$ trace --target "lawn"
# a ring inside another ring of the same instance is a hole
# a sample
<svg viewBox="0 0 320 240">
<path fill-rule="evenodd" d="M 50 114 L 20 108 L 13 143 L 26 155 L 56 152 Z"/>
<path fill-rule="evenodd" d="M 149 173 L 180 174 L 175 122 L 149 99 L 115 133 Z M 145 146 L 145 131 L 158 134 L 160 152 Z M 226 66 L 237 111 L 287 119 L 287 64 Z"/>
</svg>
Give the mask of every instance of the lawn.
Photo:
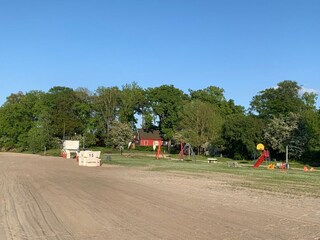
<svg viewBox="0 0 320 240">
<path fill-rule="evenodd" d="M 208 163 L 205 158 L 198 159 L 195 161 L 181 161 L 175 158 L 157 159 L 153 156 L 146 156 L 131 154 L 122 155 L 113 154 L 110 161 L 103 160 L 103 164 L 109 164 L 126 166 L 131 167 L 139 167 L 149 171 L 174 171 L 198 174 L 209 174 L 217 178 L 222 177 L 228 179 L 227 183 L 236 188 L 242 188 L 253 189 L 270 192 L 279 192 L 292 195 L 320 197 L 320 170 L 304 172 L 301 165 L 297 163 L 291 163 L 291 169 L 283 171 L 279 169 L 269 170 L 264 162 L 258 169 L 252 168 L 253 162 L 251 161 L 237 161 L 239 167 L 229 167 L 227 163 L 231 161 L 229 159 L 219 158 L 217 163 Z"/>
</svg>

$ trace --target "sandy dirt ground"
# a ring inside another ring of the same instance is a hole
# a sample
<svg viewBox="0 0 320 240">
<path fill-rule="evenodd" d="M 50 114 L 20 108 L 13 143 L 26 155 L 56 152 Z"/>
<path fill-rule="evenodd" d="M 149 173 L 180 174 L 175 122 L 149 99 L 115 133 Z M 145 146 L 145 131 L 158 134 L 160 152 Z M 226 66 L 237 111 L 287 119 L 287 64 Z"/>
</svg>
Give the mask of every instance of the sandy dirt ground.
<svg viewBox="0 0 320 240">
<path fill-rule="evenodd" d="M 36 156 L 23 154 L 0 153 L 0 240 L 23 239 L 100 239 L 134 239 L 247 239 L 320 239 L 320 199 L 284 195 L 232 187 L 227 175 L 213 173 L 209 175 L 160 172 L 109 165 L 97 168 L 79 167 L 74 160 L 66 160 L 61 158 Z"/>
</svg>

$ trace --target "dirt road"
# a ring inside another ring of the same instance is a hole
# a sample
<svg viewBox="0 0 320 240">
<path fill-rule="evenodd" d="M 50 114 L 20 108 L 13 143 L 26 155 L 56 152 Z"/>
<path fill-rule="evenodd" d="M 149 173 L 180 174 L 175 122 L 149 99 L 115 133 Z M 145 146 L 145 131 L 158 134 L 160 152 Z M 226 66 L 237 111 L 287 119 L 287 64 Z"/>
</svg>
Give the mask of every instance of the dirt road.
<svg viewBox="0 0 320 240">
<path fill-rule="evenodd" d="M 0 153 L 0 240 L 29 239 L 33 240 L 42 239 L 109 239 L 113 240 L 126 239 L 241 239 L 320 239 L 320 210 L 319 199 L 286 196 L 243 189 L 235 189 L 228 184 L 228 176 L 220 174 L 198 175 L 149 171 L 141 169 L 112 166 L 94 168 L 80 167 L 72 160 L 50 157 L 45 157 L 21 154 Z"/>
</svg>

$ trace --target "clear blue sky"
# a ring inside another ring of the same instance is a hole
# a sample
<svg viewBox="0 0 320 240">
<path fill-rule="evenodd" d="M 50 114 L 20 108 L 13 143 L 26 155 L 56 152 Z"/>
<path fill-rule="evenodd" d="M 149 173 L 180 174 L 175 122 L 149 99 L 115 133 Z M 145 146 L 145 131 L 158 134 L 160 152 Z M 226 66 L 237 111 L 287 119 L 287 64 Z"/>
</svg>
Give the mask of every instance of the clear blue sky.
<svg viewBox="0 0 320 240">
<path fill-rule="evenodd" d="M 274 86 L 284 80 L 294 80 L 307 89 L 320 90 L 320 0 L 170 0 L 89 0 L 0 0 L 0 106 L 5 101 L 6 97 L 19 91 L 41 90 L 48 91 L 52 86 L 85 87 L 93 91 L 100 86 L 118 86 L 135 81 L 143 88 L 172 84 L 186 92 L 189 88 L 194 90 L 201 89 L 211 85 L 223 88 L 227 99 L 234 99 L 236 103 L 247 107 L 252 97 L 260 91 Z"/>
</svg>

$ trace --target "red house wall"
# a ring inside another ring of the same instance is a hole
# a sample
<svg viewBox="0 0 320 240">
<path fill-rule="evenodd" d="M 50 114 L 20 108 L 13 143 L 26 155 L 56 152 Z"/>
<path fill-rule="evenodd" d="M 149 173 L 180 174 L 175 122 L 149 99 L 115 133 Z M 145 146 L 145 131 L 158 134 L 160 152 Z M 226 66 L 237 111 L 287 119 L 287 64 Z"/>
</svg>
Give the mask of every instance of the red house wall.
<svg viewBox="0 0 320 240">
<path fill-rule="evenodd" d="M 162 144 L 162 140 L 156 139 L 140 139 L 140 146 L 153 146 L 154 141 L 158 141 L 160 144 L 161 146 Z"/>
</svg>

